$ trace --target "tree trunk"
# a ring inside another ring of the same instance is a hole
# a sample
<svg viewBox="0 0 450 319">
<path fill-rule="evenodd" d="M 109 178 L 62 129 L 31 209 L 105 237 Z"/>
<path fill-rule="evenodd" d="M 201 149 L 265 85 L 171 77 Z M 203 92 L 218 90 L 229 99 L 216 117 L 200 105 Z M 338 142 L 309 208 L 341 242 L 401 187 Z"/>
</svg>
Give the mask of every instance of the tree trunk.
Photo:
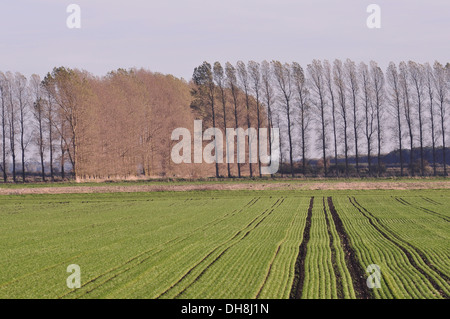
<svg viewBox="0 0 450 319">
<path fill-rule="evenodd" d="M 332 114 L 333 130 L 334 144 L 335 160 L 335 164 L 336 176 L 339 176 L 338 163 L 337 144 L 337 134 L 336 125 L 335 106 L 334 95 L 331 87 L 330 86 L 330 90 L 332 105 Z"/>
<path fill-rule="evenodd" d="M 355 153 L 356 169 L 358 176 L 359 174 L 359 160 L 358 145 L 358 141 L 357 122 L 357 110 L 356 95 L 354 91 L 353 92 L 353 118 L 354 116 L 353 123 L 354 129 L 355 149 Z"/>
<path fill-rule="evenodd" d="M 238 105 L 237 100 L 237 94 L 236 89 L 233 85 L 231 88 L 233 97 L 234 107 L 235 128 L 235 130 L 237 130 L 239 126 L 238 125 L 238 114 L 237 109 Z M 239 178 L 241 178 L 241 170 L 239 161 L 237 161 L 238 177 Z M 238 145 L 240 144 L 238 143 L 237 143 Z"/>
<path fill-rule="evenodd" d="M 289 150 L 290 164 L 291 176 L 294 177 L 293 158 L 292 136 L 291 128 L 290 109 L 289 102 L 287 101 L 286 111 L 287 115 L 288 125 L 288 132 Z"/>
<path fill-rule="evenodd" d="M 432 148 L 433 168 L 433 176 L 437 175 L 436 159 L 435 136 L 435 125 L 434 121 L 433 102 L 433 93 L 431 89 L 431 84 L 428 84 L 429 89 L 430 107 L 430 118 L 431 124 L 432 144 Z"/>
<path fill-rule="evenodd" d="M 6 113 L 5 111 L 6 107 L 4 101 L 4 93 L 3 88 L 1 92 L 2 96 L 2 160 L 3 180 L 5 184 L 7 181 L 7 177 L 6 158 Z"/>
<path fill-rule="evenodd" d="M 42 115 L 41 110 L 37 111 L 39 112 L 38 116 L 39 116 L 38 120 L 39 126 L 39 151 L 41 166 L 41 175 L 44 183 L 46 180 L 45 175 L 44 156 L 44 147 L 42 121 Z"/>
<path fill-rule="evenodd" d="M 223 113 L 224 129 L 225 133 L 227 128 L 226 113 L 226 106 L 225 93 L 223 88 L 221 88 L 222 99 Z M 226 155 L 227 159 L 227 170 L 228 178 L 231 178 L 230 162 L 228 158 L 228 150 Z M 228 141 L 226 138 L 226 143 L 228 143 Z M 226 145 L 226 150 L 228 147 L 228 145 Z"/>
<path fill-rule="evenodd" d="M 21 143 L 21 151 L 22 171 L 22 180 L 25 184 L 26 180 L 25 175 L 25 149 L 24 132 L 25 128 L 24 123 L 24 109 L 23 111 L 24 106 L 22 103 L 22 101 L 20 101 L 20 115 Z"/>
<path fill-rule="evenodd" d="M 443 105 L 445 101 L 441 101 L 441 123 L 442 135 L 443 153 L 443 159 L 444 173 L 444 177 L 448 176 L 447 175 L 446 156 L 445 136 L 445 126 L 444 113 L 443 111 L 445 106 Z"/>
<path fill-rule="evenodd" d="M 380 110 L 380 106 L 378 103 L 380 102 L 377 102 L 377 131 L 378 143 L 377 166 L 377 176 L 379 177 L 381 170 L 381 145 L 382 141 L 381 136 L 381 125 Z"/>
</svg>

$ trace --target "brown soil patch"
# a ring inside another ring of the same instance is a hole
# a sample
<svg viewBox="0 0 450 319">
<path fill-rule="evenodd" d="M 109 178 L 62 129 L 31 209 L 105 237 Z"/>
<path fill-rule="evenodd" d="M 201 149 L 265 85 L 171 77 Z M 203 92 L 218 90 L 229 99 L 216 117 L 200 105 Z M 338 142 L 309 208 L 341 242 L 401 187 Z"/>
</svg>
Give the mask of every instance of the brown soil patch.
<svg viewBox="0 0 450 319">
<path fill-rule="evenodd" d="M 303 237 L 301 243 L 299 247 L 299 251 L 295 265 L 294 278 L 290 293 L 290 299 L 301 299 L 302 297 L 303 288 L 305 277 L 305 264 L 307 249 L 307 245 L 309 241 L 310 237 L 311 222 L 312 216 L 312 211 L 314 203 L 314 197 L 311 197 L 310 204 L 308 209 L 308 213 L 303 233 Z"/>
<path fill-rule="evenodd" d="M 0 195 L 48 194 L 92 193 L 109 193 L 132 192 L 183 191 L 214 190 L 294 190 L 372 190 L 380 189 L 391 190 L 424 189 L 450 189 L 450 181 L 412 182 L 391 181 L 357 182 L 359 181 L 345 182 L 307 182 L 303 183 L 295 182 L 247 183 L 222 183 L 200 184 L 189 184 L 159 185 L 155 184 L 149 185 L 137 185 L 117 186 L 113 185 L 97 186 L 84 186 L 44 187 L 11 189 L 5 188 L 0 188 Z"/>
</svg>

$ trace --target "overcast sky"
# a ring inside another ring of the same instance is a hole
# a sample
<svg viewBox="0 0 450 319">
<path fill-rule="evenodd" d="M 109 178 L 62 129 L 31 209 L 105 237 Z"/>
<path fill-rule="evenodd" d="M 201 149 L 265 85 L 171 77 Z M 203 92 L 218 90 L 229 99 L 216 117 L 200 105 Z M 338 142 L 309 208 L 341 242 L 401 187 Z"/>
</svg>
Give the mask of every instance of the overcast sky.
<svg viewBox="0 0 450 319">
<path fill-rule="evenodd" d="M 1 0 L 0 5 L 0 71 L 18 71 L 28 76 L 34 73 L 43 75 L 57 65 L 88 70 L 96 75 L 103 75 L 107 72 L 118 68 L 141 67 L 190 79 L 193 69 L 204 61 L 232 62 L 253 60 L 258 61 L 275 59 L 284 62 L 296 61 L 305 66 L 314 59 L 351 58 L 357 62 L 375 60 L 385 69 L 389 61 L 414 60 L 418 62 L 450 62 L 450 0 L 419 1 L 415 0 L 343 0 L 159 0 L 123 0 Z M 69 29 L 66 25 L 66 7 L 73 2 L 81 7 L 81 29 Z M 367 16 L 366 8 L 371 2 L 381 6 L 381 29 L 369 29 L 366 24 Z"/>
</svg>

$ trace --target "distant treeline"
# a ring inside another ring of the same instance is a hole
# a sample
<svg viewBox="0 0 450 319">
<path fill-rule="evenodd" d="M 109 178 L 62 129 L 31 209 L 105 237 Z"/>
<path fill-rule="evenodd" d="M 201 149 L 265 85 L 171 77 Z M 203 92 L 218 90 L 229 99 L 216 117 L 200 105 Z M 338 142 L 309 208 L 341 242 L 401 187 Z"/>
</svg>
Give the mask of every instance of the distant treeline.
<svg viewBox="0 0 450 319">
<path fill-rule="evenodd" d="M 63 67 L 56 68 L 42 79 L 36 74 L 28 79 L 20 73 L 0 72 L 0 172 L 2 181 L 50 180 L 74 178 L 81 179 L 109 179 L 143 177 L 156 177 L 259 176 L 261 163 L 233 164 L 176 164 L 171 161 L 171 132 L 179 126 L 193 130 L 193 121 L 200 118 L 205 123 L 203 127 L 234 128 L 280 127 L 281 161 L 280 173 L 292 175 L 335 176 L 379 176 L 391 171 L 399 175 L 447 175 L 448 151 L 446 144 L 449 133 L 450 64 L 420 64 L 412 61 L 389 65 L 385 72 L 374 62 L 357 64 L 349 59 L 330 62 L 315 60 L 304 67 L 297 63 L 238 61 L 235 65 L 206 62 L 195 68 L 191 82 L 141 69 L 117 70 L 99 78 L 87 72 Z"/>
</svg>

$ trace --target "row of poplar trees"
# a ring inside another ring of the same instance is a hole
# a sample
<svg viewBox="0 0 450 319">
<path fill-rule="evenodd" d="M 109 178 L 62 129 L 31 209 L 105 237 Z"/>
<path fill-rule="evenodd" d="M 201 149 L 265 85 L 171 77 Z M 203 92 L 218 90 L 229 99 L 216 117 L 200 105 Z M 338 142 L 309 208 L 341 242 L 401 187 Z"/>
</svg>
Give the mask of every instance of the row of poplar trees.
<svg viewBox="0 0 450 319">
<path fill-rule="evenodd" d="M 386 170 L 382 159 L 385 152 L 395 150 L 399 157 L 397 171 L 399 175 L 447 175 L 446 138 L 449 133 L 448 111 L 450 102 L 450 63 L 444 65 L 438 62 L 421 64 L 413 61 L 396 63 L 391 62 L 384 72 L 375 61 L 358 64 L 349 59 L 342 61 L 337 58 L 334 62 L 314 60 L 304 68 L 298 62 L 284 63 L 279 61 L 247 62 L 238 61 L 235 65 L 227 62 L 223 67 L 219 61 L 212 64 L 205 62 L 194 70 L 193 77 L 195 88 L 191 92 L 194 100 L 191 106 L 199 117 L 214 127 L 225 128 L 247 128 L 280 127 L 280 136 L 282 169 L 292 176 L 309 173 L 340 176 L 363 175 L 379 176 Z M 241 177 L 241 165 L 234 165 L 234 172 L 229 164 L 220 171 L 221 164 L 215 163 L 216 178 L 222 175 Z M 249 176 L 261 175 L 261 164 L 258 159 L 257 166 L 247 163 Z M 428 165 L 425 154 L 425 148 L 432 148 L 432 169 Z M 310 159 L 314 156 L 322 158 L 312 167 Z M 438 158 L 438 150 L 443 158 Z"/>
</svg>

